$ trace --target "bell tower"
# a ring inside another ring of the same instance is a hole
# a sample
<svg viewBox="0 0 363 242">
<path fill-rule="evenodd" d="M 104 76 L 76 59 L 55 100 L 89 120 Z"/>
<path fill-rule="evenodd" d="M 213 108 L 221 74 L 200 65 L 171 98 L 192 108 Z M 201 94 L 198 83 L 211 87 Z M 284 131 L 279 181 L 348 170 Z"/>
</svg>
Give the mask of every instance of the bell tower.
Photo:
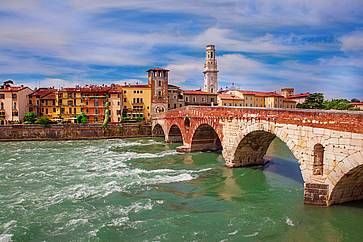
<svg viewBox="0 0 363 242">
<path fill-rule="evenodd" d="M 207 45 L 206 48 L 206 60 L 204 66 L 204 72 L 203 70 L 204 76 L 204 86 L 203 90 L 206 92 L 215 93 L 217 93 L 218 89 L 218 75 L 217 64 L 215 46 L 213 45 Z"/>
<path fill-rule="evenodd" d="M 147 71 L 148 73 L 148 83 L 151 87 L 151 115 L 156 114 L 154 113 L 164 112 L 168 110 L 168 74 L 169 70 L 164 69 L 160 68 L 155 68 Z"/>
</svg>

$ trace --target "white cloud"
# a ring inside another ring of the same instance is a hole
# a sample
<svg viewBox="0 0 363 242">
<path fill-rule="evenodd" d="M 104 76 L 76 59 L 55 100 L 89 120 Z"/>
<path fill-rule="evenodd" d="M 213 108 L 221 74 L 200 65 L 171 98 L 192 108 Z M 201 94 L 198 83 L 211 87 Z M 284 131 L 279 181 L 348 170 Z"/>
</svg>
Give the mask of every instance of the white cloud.
<svg viewBox="0 0 363 242">
<path fill-rule="evenodd" d="M 341 48 L 342 48 L 343 51 L 351 52 L 354 51 L 363 51 L 363 31 L 355 31 L 357 32 L 353 32 L 344 36 L 340 39 L 342 44 Z"/>
</svg>

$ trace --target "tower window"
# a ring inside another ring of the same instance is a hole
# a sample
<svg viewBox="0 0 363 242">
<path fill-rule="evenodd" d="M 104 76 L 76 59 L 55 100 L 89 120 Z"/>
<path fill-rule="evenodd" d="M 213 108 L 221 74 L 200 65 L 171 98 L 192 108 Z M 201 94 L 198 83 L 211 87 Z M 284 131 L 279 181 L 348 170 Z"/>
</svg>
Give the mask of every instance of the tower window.
<svg viewBox="0 0 363 242">
<path fill-rule="evenodd" d="M 159 86 L 162 86 L 162 82 L 160 80 L 159 82 Z"/>
</svg>

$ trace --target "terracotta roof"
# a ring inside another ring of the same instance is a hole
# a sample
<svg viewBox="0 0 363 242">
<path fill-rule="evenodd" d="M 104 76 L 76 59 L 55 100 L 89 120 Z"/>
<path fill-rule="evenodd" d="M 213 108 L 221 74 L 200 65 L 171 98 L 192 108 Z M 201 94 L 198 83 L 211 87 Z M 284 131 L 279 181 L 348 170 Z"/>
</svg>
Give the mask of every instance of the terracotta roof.
<svg viewBox="0 0 363 242">
<path fill-rule="evenodd" d="M 29 87 L 21 86 L 4 86 L 6 87 L 1 87 L 0 90 L 2 92 L 17 92 L 27 88 Z"/>
<path fill-rule="evenodd" d="M 169 84 L 168 83 L 168 88 L 176 89 L 180 89 L 180 87 L 175 85 Z"/>
<path fill-rule="evenodd" d="M 279 97 L 283 98 L 283 96 L 274 92 L 262 92 L 256 91 L 240 90 L 236 90 L 239 92 L 246 95 L 252 95 L 262 97 Z"/>
<path fill-rule="evenodd" d="M 122 85 L 121 88 L 150 88 L 151 86 L 152 85 L 146 84 L 132 84 L 128 85 L 128 84 L 126 85 Z"/>
<path fill-rule="evenodd" d="M 148 70 L 147 71 L 147 72 L 154 71 L 169 71 L 171 70 L 160 68 L 153 68 Z"/>
<path fill-rule="evenodd" d="M 292 95 L 286 98 L 288 99 L 303 98 L 307 97 L 311 94 L 308 92 L 304 93 L 303 93 Z"/>
<path fill-rule="evenodd" d="M 200 90 L 183 90 L 183 94 L 192 95 L 218 95 L 214 93 L 205 92 Z"/>
<path fill-rule="evenodd" d="M 47 95 L 51 93 L 53 93 L 57 90 L 53 88 L 40 88 L 34 91 L 34 92 L 29 95 L 31 96 L 35 96 L 42 97 Z"/>
<path fill-rule="evenodd" d="M 244 99 L 239 97 L 235 95 L 229 94 L 220 94 L 217 96 L 221 99 L 228 100 L 244 100 Z"/>
<path fill-rule="evenodd" d="M 363 102 L 351 102 L 352 105 L 363 105 Z"/>
</svg>

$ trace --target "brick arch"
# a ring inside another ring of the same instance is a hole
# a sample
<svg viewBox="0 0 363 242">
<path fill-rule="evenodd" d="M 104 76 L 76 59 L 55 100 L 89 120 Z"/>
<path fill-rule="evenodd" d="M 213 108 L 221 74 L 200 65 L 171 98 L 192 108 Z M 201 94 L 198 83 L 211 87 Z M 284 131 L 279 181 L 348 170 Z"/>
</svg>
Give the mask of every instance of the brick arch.
<svg viewBox="0 0 363 242">
<path fill-rule="evenodd" d="M 302 150 L 299 149 L 294 140 L 289 138 L 288 130 L 281 128 L 277 127 L 273 124 L 268 125 L 262 125 L 258 123 L 254 123 L 249 125 L 245 128 L 238 132 L 231 148 L 227 150 L 223 150 L 223 155 L 226 162 L 226 166 L 231 167 L 235 167 L 249 165 L 257 165 L 264 164 L 265 161 L 262 159 L 266 152 L 273 139 L 277 137 L 286 144 L 286 145 L 298 161 L 304 182 L 307 180 L 307 175 L 302 168 L 302 164 L 306 162 L 303 158 L 301 154 Z M 258 150 L 261 154 L 255 154 L 250 156 L 250 161 L 244 164 L 236 163 L 236 154 L 241 143 L 243 143 L 245 138 L 254 133 L 257 134 L 253 138 L 262 138 L 263 147 Z M 257 162 L 252 162 L 252 158 L 257 159 Z M 255 132 L 262 132 L 259 134 Z M 259 136 L 264 134 L 266 136 Z"/>
<path fill-rule="evenodd" d="M 327 176 L 325 183 L 329 185 L 329 192 L 328 205 L 363 199 L 363 151 L 358 151 L 339 162 L 331 172 Z"/>
<path fill-rule="evenodd" d="M 180 142 L 184 143 L 184 137 L 182 129 L 181 129 L 179 124 L 175 122 L 171 123 L 173 124 L 168 125 L 168 129 L 167 127 L 168 132 L 167 134 L 168 138 L 168 142 L 174 143 L 178 143 Z M 179 133 L 175 133 L 176 130 L 172 130 L 173 127 L 176 127 L 180 133 L 180 137 L 179 138 Z"/>
<path fill-rule="evenodd" d="M 155 133 L 155 128 L 159 126 L 160 126 L 163 132 L 165 138 L 167 138 L 167 134 L 165 125 L 162 124 L 164 123 L 158 122 L 153 122 L 152 127 L 152 136 L 156 136 L 154 135 Z M 159 135 L 157 136 L 161 137 L 163 136 Z"/>
<path fill-rule="evenodd" d="M 203 119 L 198 121 L 191 124 L 192 129 L 191 129 L 189 137 L 189 142 L 191 151 L 205 151 L 209 150 L 214 151 L 223 150 L 221 138 L 220 132 L 221 133 L 219 128 L 214 120 Z"/>
</svg>

